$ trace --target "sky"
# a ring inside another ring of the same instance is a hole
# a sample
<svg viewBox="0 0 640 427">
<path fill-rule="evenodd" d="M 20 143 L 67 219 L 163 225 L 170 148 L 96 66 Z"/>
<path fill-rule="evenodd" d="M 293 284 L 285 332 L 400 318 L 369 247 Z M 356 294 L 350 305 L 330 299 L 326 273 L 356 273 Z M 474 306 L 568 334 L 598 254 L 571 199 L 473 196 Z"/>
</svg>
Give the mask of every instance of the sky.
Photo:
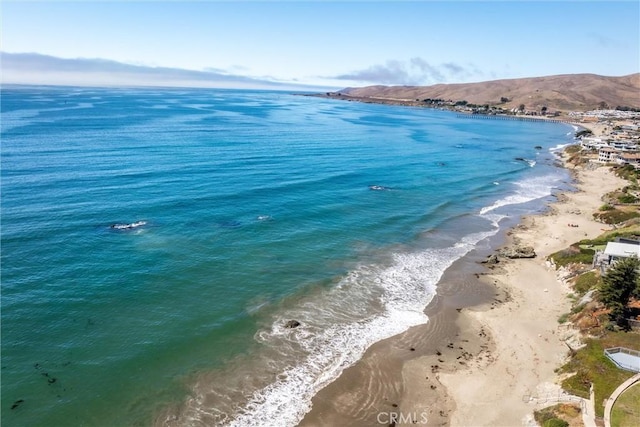
<svg viewBox="0 0 640 427">
<path fill-rule="evenodd" d="M 307 1 L 303 0 L 259 1 L 134 1 L 114 0 L 107 2 L 93 0 L 55 1 L 3 0 L 0 5 L 2 82 L 35 84 L 187 86 L 288 89 L 293 87 L 331 89 L 379 84 L 390 85 L 427 85 L 579 73 L 621 76 L 640 72 L 640 1 L 622 1 L 456 1 Z"/>
</svg>

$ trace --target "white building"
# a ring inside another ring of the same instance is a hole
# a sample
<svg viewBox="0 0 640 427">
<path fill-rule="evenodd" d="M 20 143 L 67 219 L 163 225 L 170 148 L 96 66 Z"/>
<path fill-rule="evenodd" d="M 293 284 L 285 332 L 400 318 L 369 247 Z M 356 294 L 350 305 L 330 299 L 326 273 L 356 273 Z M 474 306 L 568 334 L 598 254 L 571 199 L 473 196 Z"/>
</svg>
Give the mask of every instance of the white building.
<svg viewBox="0 0 640 427">
<path fill-rule="evenodd" d="M 592 136 L 590 137 L 582 137 L 581 140 L 581 147 L 584 149 L 597 149 L 606 146 L 606 140 L 602 138 L 598 137 L 594 137 Z"/>
<path fill-rule="evenodd" d="M 638 147 L 636 142 L 633 142 L 629 140 L 623 140 L 621 139 L 619 140 L 614 139 L 612 140 L 607 141 L 607 145 L 612 148 L 614 148 L 620 150 L 636 150 Z"/>
<path fill-rule="evenodd" d="M 616 161 L 618 153 L 620 153 L 620 151 L 616 149 L 608 147 L 603 147 L 605 148 L 600 148 L 598 151 L 598 162 L 604 163 L 608 163 Z"/>
<path fill-rule="evenodd" d="M 604 251 L 597 251 L 594 257 L 593 263 L 594 267 L 600 267 L 601 274 L 604 274 L 608 268 L 612 266 L 615 262 L 621 259 L 635 257 L 640 259 L 640 241 L 638 241 L 627 239 L 619 239 L 618 237 L 617 241 L 612 242 L 608 242 Z"/>
<path fill-rule="evenodd" d="M 616 162 L 622 165 L 631 165 L 636 169 L 640 169 L 640 153 L 636 152 L 620 152 L 617 157 Z"/>
<path fill-rule="evenodd" d="M 608 256 L 611 262 L 624 258 L 636 257 L 640 259 L 640 242 L 631 243 L 629 242 L 622 242 L 619 241 L 615 242 L 608 242 L 606 247 L 604 251 L 604 255 Z"/>
</svg>

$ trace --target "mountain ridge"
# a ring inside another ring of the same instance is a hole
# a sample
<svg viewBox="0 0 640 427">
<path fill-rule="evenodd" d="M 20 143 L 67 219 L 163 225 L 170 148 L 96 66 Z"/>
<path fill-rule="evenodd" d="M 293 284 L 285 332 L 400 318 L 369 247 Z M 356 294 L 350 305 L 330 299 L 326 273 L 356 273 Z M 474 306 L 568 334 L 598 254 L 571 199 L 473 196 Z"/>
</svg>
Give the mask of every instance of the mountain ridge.
<svg viewBox="0 0 640 427">
<path fill-rule="evenodd" d="M 446 101 L 466 101 L 471 104 L 500 106 L 505 109 L 517 108 L 523 104 L 527 110 L 538 111 L 545 106 L 548 110 L 567 111 L 586 111 L 594 109 L 624 107 L 640 108 L 640 73 L 616 77 L 585 73 L 511 79 L 504 79 L 472 83 L 439 84 L 428 86 L 385 86 L 381 85 L 346 88 L 338 92 L 349 97 L 369 99 L 381 102 L 408 101 L 414 102 L 426 99 L 442 99 Z"/>
</svg>

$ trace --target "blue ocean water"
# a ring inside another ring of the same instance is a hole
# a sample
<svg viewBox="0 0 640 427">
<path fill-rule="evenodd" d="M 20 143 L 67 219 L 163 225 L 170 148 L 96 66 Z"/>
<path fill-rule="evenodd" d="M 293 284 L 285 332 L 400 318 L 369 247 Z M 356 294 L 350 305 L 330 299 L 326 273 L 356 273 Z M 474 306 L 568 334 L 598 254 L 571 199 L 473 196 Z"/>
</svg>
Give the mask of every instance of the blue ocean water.
<svg viewBox="0 0 640 427">
<path fill-rule="evenodd" d="M 429 320 L 423 313 L 445 268 L 498 231 L 503 220 L 531 211 L 570 180 L 565 171 L 554 166 L 553 149 L 574 139 L 570 125 L 462 118 L 446 111 L 343 102 L 279 92 L 189 89 L 105 89 L 61 87 L 4 87 L 1 94 L 2 146 L 2 423 L 8 425 L 149 425 L 170 406 L 181 408 L 166 423 L 257 425 L 293 425 L 304 414 L 314 393 L 360 357 L 370 344 Z M 295 330 L 283 326 L 292 318 L 302 322 Z"/>
</svg>

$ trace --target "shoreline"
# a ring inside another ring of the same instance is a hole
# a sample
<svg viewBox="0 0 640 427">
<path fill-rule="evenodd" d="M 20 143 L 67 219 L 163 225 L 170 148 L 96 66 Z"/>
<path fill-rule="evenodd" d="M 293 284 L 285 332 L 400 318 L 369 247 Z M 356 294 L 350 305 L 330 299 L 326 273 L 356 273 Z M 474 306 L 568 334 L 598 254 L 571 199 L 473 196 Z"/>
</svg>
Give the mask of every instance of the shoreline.
<svg viewBox="0 0 640 427">
<path fill-rule="evenodd" d="M 529 396 L 544 396 L 560 390 L 554 370 L 562 364 L 568 353 L 567 343 L 578 333 L 559 326 L 557 318 L 571 308 L 568 296 L 571 290 L 561 279 L 559 272 L 545 260 L 548 255 L 586 237 L 595 237 L 601 234 L 604 226 L 592 219 L 591 215 L 601 204 L 601 195 L 625 185 L 624 180 L 614 176 L 607 166 L 594 169 L 573 170 L 578 192 L 566 193 L 550 206 L 548 214 L 528 216 L 513 231 L 509 239 L 523 245 L 533 246 L 537 258 L 512 260 L 506 263 L 503 270 L 490 273 L 484 279 L 492 281 L 498 288 L 507 290 L 514 298 L 491 311 L 473 308 L 464 314 L 489 329 L 497 349 L 495 362 L 485 367 L 477 365 L 466 371 L 442 375 L 440 379 L 458 405 L 451 418 L 451 425 L 523 425 L 537 406 L 524 400 Z M 579 227 L 567 227 L 569 223 Z"/>
<path fill-rule="evenodd" d="M 462 116 L 469 116 L 479 118 L 492 119 L 557 122 L 571 124 L 576 124 L 575 120 L 563 114 L 536 115 L 521 113 L 517 114 L 511 113 L 506 110 L 491 113 L 483 112 L 473 112 L 459 107 L 452 102 L 447 104 L 426 104 L 422 101 L 415 99 L 403 99 L 383 97 L 354 96 L 337 92 L 330 92 L 328 93 L 302 94 L 302 96 L 306 96 L 343 101 L 370 104 L 423 108 L 453 112 Z M 499 107 L 497 104 L 493 107 Z"/>
<path fill-rule="evenodd" d="M 559 326 L 557 318 L 570 310 L 569 288 L 559 280 L 558 272 L 545 260 L 548 255 L 586 237 L 597 237 L 606 226 L 593 220 L 591 215 L 601 204 L 601 195 L 623 186 L 625 181 L 617 177 L 606 167 L 570 169 L 577 192 L 561 192 L 544 213 L 526 216 L 513 228 L 499 232 L 499 248 L 516 244 L 533 247 L 537 256 L 530 259 L 501 260 L 496 266 L 485 266 L 478 263 L 487 253 L 473 251 L 449 267 L 439 282 L 437 295 L 425 310 L 430 322 L 372 345 L 357 363 L 344 371 L 340 377 L 319 392 L 313 399 L 312 408 L 299 425 L 304 426 L 338 425 L 349 426 L 372 425 L 421 425 L 428 426 L 523 425 L 531 421 L 536 405 L 525 402 L 527 396 L 541 396 L 558 391 L 554 369 L 560 366 L 568 353 L 567 341 L 572 338 L 573 332 Z"/>
</svg>

